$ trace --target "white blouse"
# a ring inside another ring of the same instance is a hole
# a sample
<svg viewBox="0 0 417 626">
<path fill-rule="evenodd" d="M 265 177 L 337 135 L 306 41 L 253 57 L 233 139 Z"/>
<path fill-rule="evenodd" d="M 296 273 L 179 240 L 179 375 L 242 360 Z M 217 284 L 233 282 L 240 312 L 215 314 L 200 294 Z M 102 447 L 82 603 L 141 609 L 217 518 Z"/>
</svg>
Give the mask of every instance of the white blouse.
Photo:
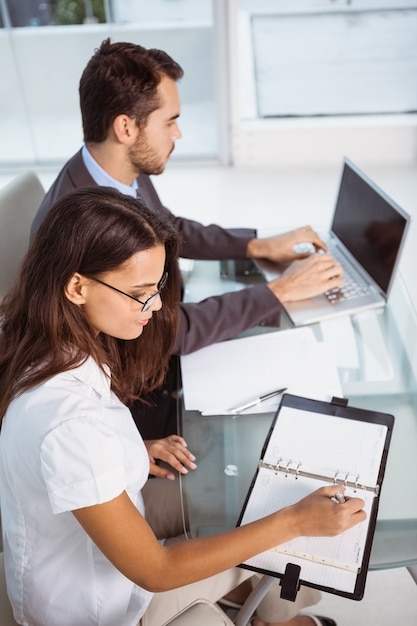
<svg viewBox="0 0 417 626">
<path fill-rule="evenodd" d="M 16 621 L 25 626 L 135 626 L 149 604 L 152 594 L 137 586 L 119 572 L 95 545 L 72 514 L 72 510 L 109 501 L 125 491 L 143 515 L 144 509 L 141 493 L 149 472 L 148 454 L 129 411 L 110 390 L 110 381 L 90 357 L 83 365 L 55 377 L 18 397 L 11 403 L 4 419 L 0 435 L 0 492 L 7 587 Z"/>
</svg>

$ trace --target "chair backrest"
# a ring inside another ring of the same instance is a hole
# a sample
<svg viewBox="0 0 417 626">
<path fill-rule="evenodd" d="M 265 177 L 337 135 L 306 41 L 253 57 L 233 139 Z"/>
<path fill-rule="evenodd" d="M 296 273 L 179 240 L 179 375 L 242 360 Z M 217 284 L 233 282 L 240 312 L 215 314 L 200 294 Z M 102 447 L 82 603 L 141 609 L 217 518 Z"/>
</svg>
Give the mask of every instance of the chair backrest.
<svg viewBox="0 0 417 626">
<path fill-rule="evenodd" d="M 197 623 L 205 626 L 233 626 L 233 622 L 229 619 L 219 606 L 204 599 L 198 599 L 187 607 L 173 618 L 164 624 L 162 626 L 196 626 Z"/>
<path fill-rule="evenodd" d="M 31 171 L 27 171 L 15 177 L 11 182 L 0 189 L 0 301 L 12 286 L 18 272 L 21 261 L 28 247 L 31 223 L 40 204 L 45 194 L 43 187 L 36 174 Z"/>
<path fill-rule="evenodd" d="M 4 565 L 3 553 L 0 551 L 0 626 L 18 626 L 17 622 L 14 619 L 12 610 L 7 594 L 5 578 Z"/>
</svg>

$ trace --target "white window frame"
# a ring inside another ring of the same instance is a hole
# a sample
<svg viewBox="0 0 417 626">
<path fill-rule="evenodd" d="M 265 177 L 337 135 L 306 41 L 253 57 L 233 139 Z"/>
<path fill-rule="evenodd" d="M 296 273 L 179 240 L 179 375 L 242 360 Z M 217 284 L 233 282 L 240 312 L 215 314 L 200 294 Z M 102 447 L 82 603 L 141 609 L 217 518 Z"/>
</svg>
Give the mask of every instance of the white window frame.
<svg viewBox="0 0 417 626">
<path fill-rule="evenodd" d="M 255 108 L 255 88 L 249 89 L 240 81 L 239 70 L 243 65 L 247 74 L 254 76 L 252 51 L 246 46 L 242 49 L 239 29 L 248 27 L 248 15 L 239 10 L 238 0 L 229 0 L 227 4 L 228 10 L 228 25 L 230 110 L 230 162 L 236 165 L 272 166 L 326 164 L 333 165 L 340 162 L 344 155 L 363 161 L 379 163 L 410 163 L 417 159 L 417 114 L 316 117 L 253 119 Z"/>
</svg>

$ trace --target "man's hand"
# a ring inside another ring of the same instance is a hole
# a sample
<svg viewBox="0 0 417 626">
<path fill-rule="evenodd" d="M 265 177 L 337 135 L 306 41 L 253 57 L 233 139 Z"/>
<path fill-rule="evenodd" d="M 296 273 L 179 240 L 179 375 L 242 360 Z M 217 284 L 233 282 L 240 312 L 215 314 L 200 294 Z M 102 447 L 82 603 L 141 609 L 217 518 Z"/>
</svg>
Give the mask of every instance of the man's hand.
<svg viewBox="0 0 417 626">
<path fill-rule="evenodd" d="M 340 264 L 329 254 L 311 254 L 306 259 L 295 261 L 285 270 L 281 277 L 270 282 L 268 286 L 274 294 L 282 303 L 301 300 L 313 297 L 333 288 L 340 287 L 343 285 L 343 270 Z"/>
<path fill-rule="evenodd" d="M 157 459 L 163 461 L 182 474 L 188 474 L 188 469 L 196 469 L 197 465 L 194 463 L 195 457 L 187 448 L 187 444 L 182 437 L 176 435 L 172 435 L 163 439 L 153 440 L 148 440 L 144 442 L 147 449 L 150 461 L 150 474 L 163 478 L 175 480 L 175 474 L 167 469 L 156 464 Z"/>
<path fill-rule="evenodd" d="M 290 262 L 296 259 L 301 259 L 309 256 L 310 252 L 295 252 L 293 248 L 296 244 L 305 243 L 312 244 L 316 252 L 327 250 L 326 244 L 322 241 L 318 234 L 309 226 L 305 226 L 282 234 L 264 238 L 256 238 L 249 241 L 247 247 L 247 256 L 251 258 L 262 258 L 277 262 Z"/>
</svg>

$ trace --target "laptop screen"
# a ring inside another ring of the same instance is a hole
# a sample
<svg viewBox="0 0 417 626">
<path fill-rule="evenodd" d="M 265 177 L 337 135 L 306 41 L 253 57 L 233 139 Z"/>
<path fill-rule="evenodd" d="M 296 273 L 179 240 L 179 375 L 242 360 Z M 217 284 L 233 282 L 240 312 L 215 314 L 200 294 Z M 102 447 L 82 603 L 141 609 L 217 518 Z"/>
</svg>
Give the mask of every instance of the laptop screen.
<svg viewBox="0 0 417 626">
<path fill-rule="evenodd" d="M 332 226 L 332 230 L 356 259 L 361 264 L 377 283 L 386 295 L 389 289 L 404 238 L 409 219 L 407 215 L 381 190 L 347 159 L 345 159 Z"/>
</svg>

